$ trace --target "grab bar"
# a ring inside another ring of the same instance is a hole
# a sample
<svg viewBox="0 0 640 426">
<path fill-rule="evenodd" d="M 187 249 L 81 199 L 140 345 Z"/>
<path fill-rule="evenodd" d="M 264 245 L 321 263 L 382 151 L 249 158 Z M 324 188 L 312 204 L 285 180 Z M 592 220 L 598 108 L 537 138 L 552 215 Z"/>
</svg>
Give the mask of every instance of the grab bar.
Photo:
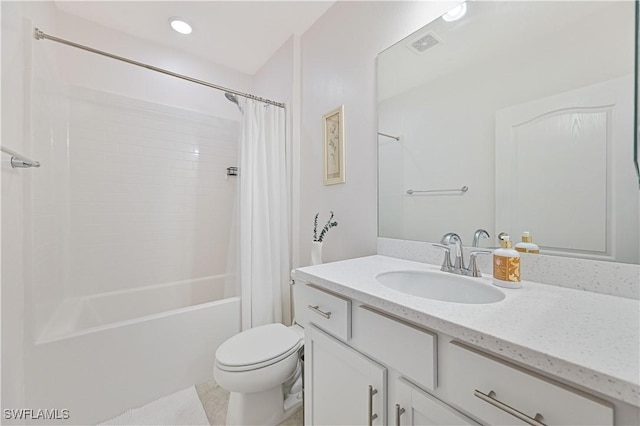
<svg viewBox="0 0 640 426">
<path fill-rule="evenodd" d="M 414 190 L 410 189 L 406 191 L 407 195 L 411 195 L 415 193 L 430 193 L 451 192 L 460 192 L 464 193 L 468 191 L 468 186 L 463 186 L 462 188 L 456 189 L 452 189 L 430 190 Z"/>
<path fill-rule="evenodd" d="M 389 138 L 393 139 L 397 141 L 400 141 L 400 137 L 380 132 L 378 132 L 378 135 Z"/>
<path fill-rule="evenodd" d="M 11 163 L 12 168 L 23 168 L 40 167 L 40 163 L 38 161 L 32 160 L 10 149 L 4 147 L 0 147 L 1 151 L 11 156 L 10 165 Z"/>
</svg>

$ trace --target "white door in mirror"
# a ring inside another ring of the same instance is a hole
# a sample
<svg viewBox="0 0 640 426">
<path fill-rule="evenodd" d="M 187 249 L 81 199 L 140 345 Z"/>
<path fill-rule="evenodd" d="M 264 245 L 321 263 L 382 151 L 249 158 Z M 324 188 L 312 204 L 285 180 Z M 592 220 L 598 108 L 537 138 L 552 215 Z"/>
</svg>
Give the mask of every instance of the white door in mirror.
<svg viewBox="0 0 640 426">
<path fill-rule="evenodd" d="M 639 198 L 633 165 L 629 159 L 633 156 L 633 105 L 633 92 L 628 90 L 633 84 L 633 75 L 615 79 L 496 111 L 496 229 L 504 229 L 515 235 L 527 229 L 533 231 L 544 254 L 561 254 L 594 259 L 637 263 L 639 255 L 637 242 L 639 233 Z"/>
</svg>

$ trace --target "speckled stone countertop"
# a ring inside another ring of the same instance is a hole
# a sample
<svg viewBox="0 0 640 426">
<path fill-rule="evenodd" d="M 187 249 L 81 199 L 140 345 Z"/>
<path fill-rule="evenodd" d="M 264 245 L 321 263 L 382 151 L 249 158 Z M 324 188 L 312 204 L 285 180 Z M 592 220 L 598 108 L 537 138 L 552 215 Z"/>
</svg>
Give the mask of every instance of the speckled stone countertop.
<svg viewBox="0 0 640 426">
<path fill-rule="evenodd" d="M 387 288 L 374 279 L 380 273 L 397 270 L 440 270 L 438 266 L 377 255 L 296 269 L 293 275 L 295 279 L 306 281 L 418 324 L 495 353 L 519 363 L 636 406 L 640 406 L 640 301 L 525 281 L 521 289 L 499 289 L 507 295 L 503 301 L 489 304 L 465 304 L 439 301 L 412 296 Z M 487 285 L 491 285 L 491 277 L 477 278 Z"/>
</svg>

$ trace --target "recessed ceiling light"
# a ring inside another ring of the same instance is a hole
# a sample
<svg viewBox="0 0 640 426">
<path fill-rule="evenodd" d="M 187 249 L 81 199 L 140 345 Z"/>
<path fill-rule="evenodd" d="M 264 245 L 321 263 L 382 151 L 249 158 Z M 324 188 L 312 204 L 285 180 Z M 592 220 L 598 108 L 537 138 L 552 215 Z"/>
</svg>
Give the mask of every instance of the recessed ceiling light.
<svg viewBox="0 0 640 426">
<path fill-rule="evenodd" d="M 442 19 L 447 22 L 452 22 L 457 20 L 463 17 L 467 10 L 467 8 L 466 1 L 450 10 L 442 16 Z"/>
<path fill-rule="evenodd" d="M 177 32 L 181 34 L 189 34 L 192 32 L 192 28 L 190 24 L 183 19 L 181 18 L 176 18 L 174 17 L 169 20 L 171 27 Z"/>
</svg>

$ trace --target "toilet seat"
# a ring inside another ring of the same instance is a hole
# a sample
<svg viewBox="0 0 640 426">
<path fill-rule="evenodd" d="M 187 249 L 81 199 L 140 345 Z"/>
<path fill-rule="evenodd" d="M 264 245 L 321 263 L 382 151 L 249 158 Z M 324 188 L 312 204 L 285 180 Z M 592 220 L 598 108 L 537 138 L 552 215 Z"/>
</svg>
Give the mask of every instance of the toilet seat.
<svg viewBox="0 0 640 426">
<path fill-rule="evenodd" d="M 229 402 L 225 424 L 232 426 L 245 425 L 278 425 L 302 405 L 302 361 L 300 352 L 304 343 L 304 329 L 298 324 L 287 327 L 281 324 L 269 324 L 244 331 L 228 339 L 217 348 L 213 370 L 213 375 L 217 384 L 223 389 L 229 392 Z M 293 290 L 294 295 L 303 291 L 305 285 L 297 285 L 298 289 Z M 299 306 L 306 306 L 302 300 Z"/>
<path fill-rule="evenodd" d="M 231 372 L 245 372 L 266 367 L 287 358 L 296 352 L 303 345 L 303 340 L 300 335 L 282 324 L 277 323 L 261 326 L 241 332 L 229 339 L 220 346 L 216 352 L 216 366 L 221 370 Z"/>
</svg>

